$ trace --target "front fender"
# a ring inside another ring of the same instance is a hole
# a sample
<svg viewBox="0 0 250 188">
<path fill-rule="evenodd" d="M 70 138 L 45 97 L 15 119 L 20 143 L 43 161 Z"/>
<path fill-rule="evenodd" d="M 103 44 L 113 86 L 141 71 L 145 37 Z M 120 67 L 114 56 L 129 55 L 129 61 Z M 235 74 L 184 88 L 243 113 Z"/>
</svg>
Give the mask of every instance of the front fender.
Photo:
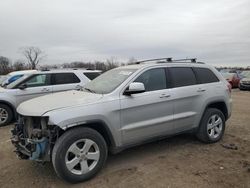
<svg viewBox="0 0 250 188">
<path fill-rule="evenodd" d="M 101 106 L 97 105 L 93 105 L 81 106 L 56 110 L 48 112 L 43 115 L 49 117 L 49 121 L 48 124 L 51 125 L 55 125 L 59 127 L 64 130 L 66 130 L 73 127 L 85 125 L 92 124 L 96 122 L 100 122 L 108 128 L 112 136 L 116 146 L 120 146 L 121 144 L 120 118 L 120 114 L 119 101 L 117 101 L 117 103 L 113 101 L 113 102 L 102 103 L 102 105 Z"/>
</svg>

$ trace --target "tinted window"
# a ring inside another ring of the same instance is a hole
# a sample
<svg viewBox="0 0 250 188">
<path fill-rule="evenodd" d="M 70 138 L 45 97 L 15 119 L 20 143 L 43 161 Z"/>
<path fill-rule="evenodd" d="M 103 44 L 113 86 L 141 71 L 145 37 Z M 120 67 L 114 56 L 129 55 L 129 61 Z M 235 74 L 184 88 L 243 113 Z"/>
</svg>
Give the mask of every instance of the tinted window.
<svg viewBox="0 0 250 188">
<path fill-rule="evenodd" d="M 92 80 L 99 76 L 101 73 L 99 72 L 85 72 L 87 73 L 83 73 L 88 79 Z"/>
<path fill-rule="evenodd" d="M 50 84 L 50 75 L 48 74 L 43 74 L 39 75 L 36 75 L 29 78 L 29 79 L 22 83 L 22 84 L 26 84 L 28 88 L 29 87 L 33 87 L 46 86 Z"/>
<path fill-rule="evenodd" d="M 56 73 L 58 74 L 53 74 L 54 78 L 53 84 L 55 85 L 66 84 L 79 83 L 80 81 L 80 79 L 73 73 Z"/>
<path fill-rule="evenodd" d="M 194 70 L 195 72 L 199 83 L 203 84 L 206 83 L 218 82 L 219 80 L 214 73 L 210 70 L 206 68 L 194 68 Z"/>
<path fill-rule="evenodd" d="M 151 91 L 165 89 L 167 88 L 166 79 L 165 69 L 161 68 L 157 69 L 152 69 L 145 72 L 137 78 L 134 82 L 140 82 L 144 84 L 145 86 L 145 90 L 147 91 Z"/>
<path fill-rule="evenodd" d="M 196 83 L 196 78 L 194 73 L 192 69 L 193 68 L 185 67 L 174 67 L 169 69 L 171 76 L 171 80 L 173 88 L 174 87 L 180 87 L 184 86 L 195 85 Z"/>
</svg>

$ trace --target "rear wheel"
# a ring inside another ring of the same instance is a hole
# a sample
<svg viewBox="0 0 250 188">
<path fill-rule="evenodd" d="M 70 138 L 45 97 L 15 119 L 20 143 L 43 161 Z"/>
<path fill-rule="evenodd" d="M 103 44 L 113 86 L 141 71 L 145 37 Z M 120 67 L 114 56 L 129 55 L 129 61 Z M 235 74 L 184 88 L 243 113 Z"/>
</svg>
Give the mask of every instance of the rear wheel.
<svg viewBox="0 0 250 188">
<path fill-rule="evenodd" d="M 3 126 L 8 125 L 11 121 L 13 117 L 13 113 L 11 109 L 7 105 L 3 104 L 0 104 L 0 126 Z"/>
<path fill-rule="evenodd" d="M 217 142 L 223 137 L 225 128 L 225 117 L 223 113 L 219 110 L 214 108 L 210 108 L 206 110 L 200 123 L 200 126 L 198 131 L 196 135 L 198 138 L 200 140 L 206 143 L 212 143 Z"/>
<path fill-rule="evenodd" d="M 105 163 L 107 156 L 107 146 L 105 141 L 103 137 L 96 131 L 92 129 L 88 128 L 76 128 L 70 130 L 61 136 L 56 143 L 52 155 L 52 160 L 56 173 L 63 179 L 69 182 L 74 183 L 85 181 L 95 176 L 101 169 Z"/>
</svg>

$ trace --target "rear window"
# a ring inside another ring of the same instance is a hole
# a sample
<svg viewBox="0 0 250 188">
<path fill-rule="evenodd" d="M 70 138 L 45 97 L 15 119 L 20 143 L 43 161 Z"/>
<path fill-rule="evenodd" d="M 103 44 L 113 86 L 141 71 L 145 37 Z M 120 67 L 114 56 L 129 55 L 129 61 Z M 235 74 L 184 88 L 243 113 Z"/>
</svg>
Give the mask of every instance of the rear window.
<svg viewBox="0 0 250 188">
<path fill-rule="evenodd" d="M 193 85 L 197 84 L 195 75 L 192 69 L 193 68 L 187 67 L 171 67 L 173 68 L 169 68 L 170 73 L 171 77 L 171 83 L 172 87 L 180 87 Z"/>
<path fill-rule="evenodd" d="M 83 73 L 88 79 L 92 80 L 99 76 L 100 74 L 101 76 L 101 72 L 85 72 L 87 73 Z"/>
<path fill-rule="evenodd" d="M 54 85 L 67 84 L 79 83 L 80 81 L 80 79 L 73 73 L 55 73 L 57 74 L 53 74 L 53 83 Z"/>
<path fill-rule="evenodd" d="M 196 74 L 198 82 L 198 83 L 202 84 L 209 83 L 218 82 L 219 80 L 215 74 L 209 69 L 205 68 L 194 68 L 194 70 Z"/>
</svg>

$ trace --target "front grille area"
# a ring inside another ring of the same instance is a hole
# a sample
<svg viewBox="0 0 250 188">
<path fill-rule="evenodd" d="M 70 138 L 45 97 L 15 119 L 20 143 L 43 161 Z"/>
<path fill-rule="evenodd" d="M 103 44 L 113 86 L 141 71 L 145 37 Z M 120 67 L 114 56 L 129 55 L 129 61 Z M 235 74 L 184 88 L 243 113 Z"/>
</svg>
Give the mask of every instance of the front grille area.
<svg viewBox="0 0 250 188">
<path fill-rule="evenodd" d="M 41 161 L 49 161 L 50 159 L 50 155 L 49 157 L 51 146 L 54 142 L 57 136 L 57 130 L 55 126 L 51 127 L 48 127 L 46 122 L 47 118 L 43 117 L 33 117 L 19 116 L 18 121 L 15 125 L 15 127 L 11 130 L 12 134 L 12 136 L 11 140 L 16 149 L 15 151 L 20 159 L 27 159 Z"/>
<path fill-rule="evenodd" d="M 250 87 L 250 82 L 249 81 L 245 82 L 247 81 L 243 81 L 242 84 L 247 85 L 249 85 Z"/>
</svg>

